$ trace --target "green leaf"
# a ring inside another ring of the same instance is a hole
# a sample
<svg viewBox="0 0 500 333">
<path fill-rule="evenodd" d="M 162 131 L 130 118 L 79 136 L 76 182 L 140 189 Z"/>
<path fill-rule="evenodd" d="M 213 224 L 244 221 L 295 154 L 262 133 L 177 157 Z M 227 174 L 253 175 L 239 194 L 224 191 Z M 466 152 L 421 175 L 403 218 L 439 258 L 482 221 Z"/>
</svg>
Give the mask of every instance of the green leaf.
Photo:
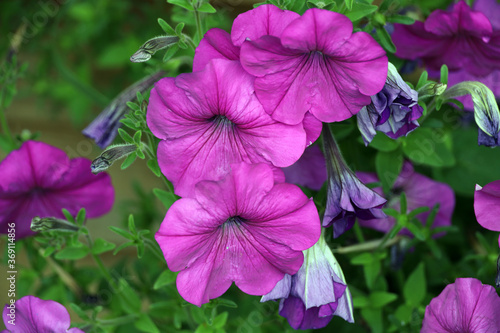
<svg viewBox="0 0 500 333">
<path fill-rule="evenodd" d="M 172 58 L 179 49 L 179 46 L 176 44 L 167 49 L 167 51 L 166 51 L 162 61 L 165 62 L 166 62 Z"/>
<path fill-rule="evenodd" d="M 372 292 L 369 296 L 369 302 L 371 307 L 374 308 L 381 308 L 397 299 L 399 297 L 395 294 L 386 292 Z"/>
<path fill-rule="evenodd" d="M 121 236 L 130 240 L 134 240 L 134 237 L 127 231 L 120 228 L 114 226 L 110 226 L 109 229 L 114 232 Z"/>
<path fill-rule="evenodd" d="M 137 234 L 137 230 L 135 225 L 134 218 L 133 214 L 130 214 L 128 220 L 128 227 L 131 234 Z"/>
<path fill-rule="evenodd" d="M 223 312 L 214 318 L 212 326 L 215 328 L 223 328 L 225 325 L 227 321 L 228 317 L 228 312 Z"/>
<path fill-rule="evenodd" d="M 423 71 L 420 76 L 416 86 L 415 89 L 418 90 L 424 86 L 427 83 L 428 79 L 428 73 L 427 71 Z"/>
<path fill-rule="evenodd" d="M 86 314 L 84 310 L 80 308 L 77 304 L 73 303 L 70 303 L 69 306 L 80 318 L 86 321 L 90 321 L 90 319 L 88 315 Z"/>
<path fill-rule="evenodd" d="M 136 314 L 140 312 L 141 308 L 141 300 L 135 291 L 128 283 L 125 279 L 121 278 L 118 282 L 118 290 L 116 294 L 120 301 L 119 303 L 121 307 L 126 313 L 131 314 Z"/>
<path fill-rule="evenodd" d="M 410 322 L 412 318 L 413 311 L 413 307 L 407 304 L 402 304 L 396 309 L 395 316 L 403 325 Z"/>
<path fill-rule="evenodd" d="M 175 28 L 175 31 L 178 36 L 181 36 L 182 35 L 182 31 L 185 25 L 185 23 L 181 22 L 182 23 L 178 23 Z"/>
<path fill-rule="evenodd" d="M 371 263 L 374 259 L 372 254 L 370 253 L 363 253 L 351 258 L 351 264 L 354 265 L 365 265 Z"/>
<path fill-rule="evenodd" d="M 165 208 L 169 209 L 170 207 L 178 198 L 174 193 L 165 191 L 154 187 L 153 192 L 158 199 L 162 202 L 165 207 Z"/>
<path fill-rule="evenodd" d="M 197 9 L 198 12 L 211 13 L 216 13 L 216 9 L 210 4 L 211 3 L 205 2 Z"/>
<path fill-rule="evenodd" d="M 407 223 L 405 226 L 417 239 L 421 241 L 425 241 L 427 238 L 421 229 L 421 225 L 419 225 L 412 223 Z"/>
<path fill-rule="evenodd" d="M 133 141 L 134 143 L 139 144 L 141 143 L 142 131 L 140 130 L 138 131 L 134 134 Z"/>
<path fill-rule="evenodd" d="M 407 304 L 417 307 L 420 306 L 425 297 L 427 289 L 426 285 L 425 268 L 424 264 L 420 263 L 414 271 L 410 275 L 407 279 L 404 285 L 403 290 L 403 294 Z"/>
<path fill-rule="evenodd" d="M 120 128 L 119 127 L 118 132 L 119 134 L 122 139 L 126 142 L 132 144 L 134 144 L 134 141 L 132 137 L 124 130 Z"/>
<path fill-rule="evenodd" d="M 353 295 L 353 307 L 355 308 L 359 308 L 370 307 L 370 303 L 368 297 L 362 296 L 354 297 Z"/>
<path fill-rule="evenodd" d="M 94 243 L 92 249 L 92 253 L 95 254 L 100 254 L 114 249 L 117 246 L 113 243 L 111 243 L 101 238 L 97 238 Z"/>
<path fill-rule="evenodd" d="M 380 309 L 364 308 L 362 309 L 361 310 L 361 315 L 366 321 L 371 329 L 371 333 L 384 333 L 383 324 L 382 314 L 382 310 Z"/>
<path fill-rule="evenodd" d="M 391 37 L 385 29 L 384 27 L 380 27 L 376 29 L 376 35 L 379 42 L 383 48 L 387 51 L 391 53 L 395 53 L 396 52 L 396 48 L 393 42 L 392 41 Z"/>
<path fill-rule="evenodd" d="M 453 166 L 455 163 L 455 159 L 452 152 L 452 146 L 451 135 L 447 132 L 441 129 L 419 128 L 408 135 L 403 145 L 403 150 L 406 156 L 416 164 L 422 164 L 437 167 Z"/>
<path fill-rule="evenodd" d="M 400 149 L 389 152 L 385 152 L 379 151 L 376 156 L 375 161 L 377 175 L 381 182 L 384 193 L 389 193 L 395 181 L 399 175 L 401 171 L 403 164 L 403 155 Z"/>
<path fill-rule="evenodd" d="M 127 168 L 136 160 L 137 156 L 138 155 L 134 152 L 129 155 L 128 155 L 124 161 L 121 165 L 121 169 L 123 170 Z"/>
<path fill-rule="evenodd" d="M 349 11 L 352 10 L 353 6 L 353 0 L 345 0 L 345 2 L 346 6 Z"/>
<path fill-rule="evenodd" d="M 76 223 L 82 227 L 86 219 L 86 212 L 85 208 L 81 208 L 78 213 L 76 217 Z"/>
<path fill-rule="evenodd" d="M 448 68 L 445 63 L 441 66 L 440 73 L 440 79 L 441 83 L 446 84 L 448 84 Z"/>
<path fill-rule="evenodd" d="M 373 139 L 370 143 L 369 146 L 383 152 L 390 152 L 396 150 L 399 146 L 400 145 L 399 141 L 389 138 L 388 136 L 381 132 L 377 132 L 377 133 Z"/>
<path fill-rule="evenodd" d="M 67 221 L 74 223 L 76 223 L 74 218 L 71 213 L 67 210 L 63 208 L 62 211 L 62 212 L 65 217 Z"/>
<path fill-rule="evenodd" d="M 191 3 L 187 0 L 167 0 L 168 3 L 181 7 L 190 11 L 194 11 L 194 8 Z"/>
<path fill-rule="evenodd" d="M 159 167 L 158 163 L 156 159 L 152 159 L 147 161 L 147 165 L 152 172 L 158 177 L 161 177 L 161 171 Z"/>
<path fill-rule="evenodd" d="M 59 260 L 76 260 L 84 258 L 89 253 L 89 249 L 86 247 L 66 247 L 66 248 L 57 253 L 56 252 L 55 258 Z"/>
<path fill-rule="evenodd" d="M 158 18 L 158 22 L 161 27 L 165 32 L 168 35 L 176 35 L 175 31 L 167 22 L 160 18 Z"/>
<path fill-rule="evenodd" d="M 415 19 L 412 18 L 407 16 L 401 15 L 392 15 L 386 18 L 388 22 L 395 23 L 397 23 L 407 25 L 411 25 L 415 23 Z"/>
<path fill-rule="evenodd" d="M 177 275 L 178 274 L 169 270 L 164 270 L 159 276 L 155 282 L 153 288 L 155 290 L 157 290 L 161 288 L 166 285 L 174 283 L 176 279 Z"/>
<path fill-rule="evenodd" d="M 160 333 L 160 331 L 158 328 L 147 314 L 141 313 L 138 319 L 134 321 L 134 326 L 139 330 L 143 332 L 152 333 Z"/>
<path fill-rule="evenodd" d="M 238 304 L 233 301 L 227 299 L 221 298 L 220 297 L 212 301 L 215 302 L 216 302 L 217 305 L 223 306 L 231 308 L 238 308 Z"/>
<path fill-rule="evenodd" d="M 345 13 L 345 17 L 346 16 L 353 22 L 357 21 L 371 14 L 377 10 L 378 8 L 377 6 L 363 3 L 355 2 L 353 5 L 353 7 L 351 11 Z"/>
</svg>

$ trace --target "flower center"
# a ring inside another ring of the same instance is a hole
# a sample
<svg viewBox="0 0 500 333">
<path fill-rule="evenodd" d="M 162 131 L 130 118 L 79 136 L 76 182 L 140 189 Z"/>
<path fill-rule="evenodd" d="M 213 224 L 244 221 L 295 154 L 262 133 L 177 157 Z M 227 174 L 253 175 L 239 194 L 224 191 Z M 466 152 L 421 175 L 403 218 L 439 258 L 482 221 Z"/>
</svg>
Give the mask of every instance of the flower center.
<svg viewBox="0 0 500 333">
<path fill-rule="evenodd" d="M 214 123 L 217 127 L 222 126 L 231 126 L 235 124 L 225 116 L 223 115 L 216 115 L 208 119 L 208 121 Z"/>
<path fill-rule="evenodd" d="M 228 218 L 223 224 L 223 225 L 228 227 L 230 226 L 234 226 L 238 227 L 242 224 L 246 222 L 245 219 L 244 219 L 239 216 L 235 216 Z"/>
</svg>

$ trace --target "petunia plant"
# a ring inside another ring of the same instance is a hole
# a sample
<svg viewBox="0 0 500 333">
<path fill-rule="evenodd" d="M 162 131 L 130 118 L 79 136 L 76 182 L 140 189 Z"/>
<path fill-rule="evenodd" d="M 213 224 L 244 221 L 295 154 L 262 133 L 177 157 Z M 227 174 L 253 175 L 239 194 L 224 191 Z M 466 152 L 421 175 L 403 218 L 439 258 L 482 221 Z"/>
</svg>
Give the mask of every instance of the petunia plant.
<svg viewBox="0 0 500 333">
<path fill-rule="evenodd" d="M 0 242 L 5 248 L 1 269 L 7 274 L 7 291 L 2 295 L 4 332 L 193 332 L 197 333 L 318 331 L 323 332 L 499 332 L 500 258 L 498 244 L 500 195 L 500 112 L 498 107 L 500 62 L 500 4 L 495 0 L 457 1 L 285 0 L 251 1 L 168 0 L 164 2 L 46 0 L 27 10 L 17 2 L 6 2 L 0 13 L 0 27 L 7 37 L 0 51 Z M 36 94 L 40 106 L 48 105 L 51 112 L 24 113 L 22 98 Z M 42 119 L 52 120 L 44 129 Z"/>
</svg>

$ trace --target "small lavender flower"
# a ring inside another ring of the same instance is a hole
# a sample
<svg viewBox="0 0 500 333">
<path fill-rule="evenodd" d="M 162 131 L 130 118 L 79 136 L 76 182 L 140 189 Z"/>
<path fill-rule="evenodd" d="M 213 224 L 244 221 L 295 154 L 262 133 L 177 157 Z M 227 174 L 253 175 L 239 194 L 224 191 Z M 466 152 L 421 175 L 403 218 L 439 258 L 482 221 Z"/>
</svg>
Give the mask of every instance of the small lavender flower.
<svg viewBox="0 0 500 333">
<path fill-rule="evenodd" d="M 262 297 L 261 302 L 281 299 L 279 310 L 280 315 L 287 318 L 290 325 L 295 329 L 313 329 L 325 327 L 334 316 L 339 316 L 349 322 L 354 322 L 353 315 L 352 299 L 340 266 L 322 236 L 319 240 L 313 247 L 304 251 L 304 262 L 298 272 L 291 276 L 286 274 L 284 278 L 278 282 L 272 291 Z"/>
<path fill-rule="evenodd" d="M 356 217 L 364 219 L 384 218 L 386 216 L 380 208 L 386 203 L 386 199 L 364 185 L 347 165 L 340 152 L 337 144 L 327 124 L 324 124 L 323 135 L 324 148 L 326 159 L 328 178 L 327 202 L 322 224 L 325 228 L 333 225 L 333 236 L 336 238 L 351 228 L 354 224 Z"/>
<path fill-rule="evenodd" d="M 389 62 L 387 79 L 383 89 L 375 95 L 371 96 L 372 103 L 367 106 L 363 107 L 357 116 L 358 126 L 362 135 L 365 145 L 369 144 L 378 131 L 382 132 L 394 139 L 406 135 L 419 126 L 417 119 L 422 115 L 423 109 L 418 103 L 418 93 L 409 87 L 401 77 L 394 66 Z"/>
<path fill-rule="evenodd" d="M 121 93 L 81 132 L 86 136 L 94 140 L 99 147 L 103 149 L 110 145 L 116 136 L 118 129 L 121 125 L 120 121 L 124 116 L 128 109 L 127 102 L 134 100 L 136 97 L 137 92 L 143 93 L 155 82 L 165 75 L 164 71 L 159 71 L 146 77 L 130 86 Z"/>
</svg>

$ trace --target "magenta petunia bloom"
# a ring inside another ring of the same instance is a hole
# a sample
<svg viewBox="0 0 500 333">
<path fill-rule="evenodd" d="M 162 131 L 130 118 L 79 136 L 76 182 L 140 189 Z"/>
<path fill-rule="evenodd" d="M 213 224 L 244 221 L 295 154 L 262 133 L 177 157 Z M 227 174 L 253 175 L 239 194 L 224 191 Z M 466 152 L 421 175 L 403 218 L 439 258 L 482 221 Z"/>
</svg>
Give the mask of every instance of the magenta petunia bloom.
<svg viewBox="0 0 500 333">
<path fill-rule="evenodd" d="M 177 287 L 182 297 L 189 302 L 199 306 L 223 294 L 233 282 L 244 292 L 253 295 L 263 295 L 271 291 L 277 283 L 287 274 L 293 275 L 298 271 L 304 260 L 302 251 L 314 245 L 320 237 L 321 229 L 318 212 L 312 200 L 307 198 L 297 186 L 281 182 L 273 173 L 273 167 L 263 163 L 250 165 L 245 163 L 231 165 L 230 173 L 218 181 L 202 181 L 197 184 L 193 196 L 176 201 L 167 212 L 166 216 L 155 236 L 162 250 L 170 271 L 180 271 L 177 278 Z"/>
<path fill-rule="evenodd" d="M 454 5 L 451 12 L 437 10 L 430 14 L 425 23 L 418 21 L 411 26 L 396 24 L 392 38 L 397 48 L 396 56 L 407 59 L 421 58 L 426 66 L 432 70 L 439 70 L 442 64 L 446 64 L 451 71 L 463 69 L 476 76 L 486 76 L 493 70 L 500 69 L 500 34 L 493 32 L 492 26 L 485 14 L 471 9 L 463 0 Z"/>
<path fill-rule="evenodd" d="M 371 102 L 370 96 L 376 94 L 383 88 L 387 74 L 388 61 L 384 51 L 370 35 L 364 32 L 353 33 L 353 23 L 344 15 L 326 10 L 314 8 L 306 11 L 301 17 L 294 20 L 283 30 L 280 37 L 266 36 L 243 43 L 240 54 L 240 60 L 245 70 L 256 77 L 255 86 L 257 96 L 273 119 L 289 124 L 296 124 L 302 121 L 306 112 L 310 112 L 319 120 L 325 122 L 341 121 L 349 118 Z"/>
<path fill-rule="evenodd" d="M 450 226 L 455 203 L 455 198 L 453 190 L 446 184 L 435 181 L 414 171 L 413 167 L 409 162 L 405 162 L 402 169 L 391 190 L 391 194 L 388 200 L 387 207 L 400 211 L 400 193 L 404 192 L 406 196 L 408 212 L 420 207 L 429 207 L 431 210 L 436 204 L 440 205 L 432 227 Z M 395 218 L 390 217 L 375 219 L 360 219 L 359 222 L 361 226 L 374 229 L 383 232 L 389 232 L 395 224 Z M 356 172 L 356 174 L 363 183 L 372 183 L 380 181 L 375 173 Z M 425 223 L 430 211 L 417 214 L 416 218 Z M 400 233 L 409 236 L 413 234 L 404 228 Z M 382 187 L 374 188 L 377 193 L 383 194 Z"/>
<path fill-rule="evenodd" d="M 434 298 L 426 308 L 421 333 L 455 333 L 459 332 L 476 333 L 495 333 L 500 332 L 500 298 L 494 288 L 489 285 L 484 285 L 478 280 L 474 278 L 457 278 L 455 283 L 447 285 L 440 295 Z"/>
<path fill-rule="evenodd" d="M 319 191 L 324 183 L 327 179 L 326 164 L 324 156 L 318 145 L 314 145 L 305 149 L 304 153 L 298 161 L 292 165 L 283 169 L 284 175 L 287 182 L 307 187 L 314 190 Z"/>
<path fill-rule="evenodd" d="M 43 300 L 34 296 L 26 296 L 21 298 L 12 304 L 6 304 L 3 311 L 3 319 L 6 329 L 0 333 L 26 333 L 30 332 L 43 333 L 85 333 L 78 328 L 69 328 L 71 323 L 69 314 L 65 307 L 59 303 L 51 300 Z"/>
<path fill-rule="evenodd" d="M 0 228 L 0 233 L 7 233 L 8 225 L 13 222 L 16 224 L 16 238 L 21 238 L 35 234 L 29 229 L 33 216 L 65 218 L 61 210 L 64 208 L 74 215 L 82 208 L 86 209 L 87 217 L 91 218 L 101 216 L 110 210 L 114 201 L 114 192 L 109 175 L 105 174 L 93 175 L 90 168 L 91 161 L 84 158 L 69 159 L 67 155 L 61 150 L 42 142 L 27 141 L 17 150 L 11 152 L 0 164 Z"/>
<path fill-rule="evenodd" d="M 281 299 L 279 311 L 280 315 L 287 318 L 290 325 L 295 329 L 315 329 L 325 327 L 334 316 L 339 316 L 349 322 L 354 322 L 352 300 L 341 268 L 323 237 L 320 237 L 319 241 L 312 247 L 304 252 L 304 263 L 296 274 L 292 276 L 287 274 L 275 287 L 272 291 L 262 297 L 261 302 Z"/>
<path fill-rule="evenodd" d="M 219 59 L 214 59 L 202 71 L 180 75 L 176 78 L 166 78 L 158 82 L 152 91 L 147 114 L 148 125 L 154 135 L 161 139 L 158 149 L 158 162 L 163 173 L 174 185 L 176 194 L 188 197 L 194 190 L 194 185 L 201 180 L 217 180 L 228 172 L 230 164 L 240 162 L 257 163 L 264 162 L 280 167 L 287 167 L 298 160 L 306 147 L 306 135 L 302 124 L 288 125 L 274 121 L 264 110 L 255 95 L 252 77 L 243 70 L 238 62 Z"/>
<path fill-rule="evenodd" d="M 474 209 L 477 220 L 481 226 L 489 230 L 500 232 L 500 222 L 499 218 L 500 214 L 500 180 L 486 184 L 483 188 L 477 184 L 474 196 Z M 500 237 L 499 239 L 499 247 L 500 245 Z"/>
</svg>

